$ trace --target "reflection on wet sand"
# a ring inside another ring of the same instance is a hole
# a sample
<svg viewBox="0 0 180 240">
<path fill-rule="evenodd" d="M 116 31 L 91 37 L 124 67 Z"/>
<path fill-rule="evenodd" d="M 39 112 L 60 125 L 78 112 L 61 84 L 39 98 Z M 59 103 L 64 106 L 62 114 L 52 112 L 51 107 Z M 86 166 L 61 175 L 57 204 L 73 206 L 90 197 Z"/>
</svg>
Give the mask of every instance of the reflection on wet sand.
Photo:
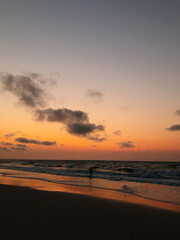
<svg viewBox="0 0 180 240">
<path fill-rule="evenodd" d="M 47 179 L 48 180 L 46 181 L 37 179 L 33 179 L 25 178 L 24 176 L 21 178 L 17 177 L 13 175 L 13 177 L 10 176 L 0 175 L 0 184 L 12 185 L 19 186 L 28 187 L 39 190 L 63 192 L 80 194 L 103 198 L 111 199 L 115 200 L 122 201 L 144 205 L 146 205 L 158 208 L 165 209 L 173 211 L 180 212 L 180 206 L 178 205 L 151 200 L 132 195 L 129 193 L 125 193 L 112 190 L 96 188 L 93 187 L 84 186 L 66 185 L 66 183 L 69 178 L 70 177 L 62 176 L 57 176 L 60 178 L 62 183 L 64 178 L 64 183 L 62 184 L 47 181 L 51 178 L 53 177 L 51 175 L 42 173 L 43 174 L 38 174 L 38 176 L 43 175 L 43 177 Z M 89 181 L 89 186 L 91 186 L 93 179 L 89 179 L 86 181 Z M 31 175 L 35 175 L 34 173 Z M 97 178 L 96 181 L 98 181 Z M 26 173 L 22 174 L 23 175 Z"/>
</svg>

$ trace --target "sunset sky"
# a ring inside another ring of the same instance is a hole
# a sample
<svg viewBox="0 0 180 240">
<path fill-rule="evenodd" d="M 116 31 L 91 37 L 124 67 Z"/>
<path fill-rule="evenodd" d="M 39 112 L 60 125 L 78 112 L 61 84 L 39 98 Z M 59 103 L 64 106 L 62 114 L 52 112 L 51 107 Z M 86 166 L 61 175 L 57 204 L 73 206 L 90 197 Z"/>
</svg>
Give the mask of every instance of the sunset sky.
<svg viewBox="0 0 180 240">
<path fill-rule="evenodd" d="M 143 160 L 180 161 L 180 18 L 180 0 L 30 0 L 0 0 L 0 7 L 0 158 L 45 159 L 85 159 L 118 160 Z"/>
</svg>

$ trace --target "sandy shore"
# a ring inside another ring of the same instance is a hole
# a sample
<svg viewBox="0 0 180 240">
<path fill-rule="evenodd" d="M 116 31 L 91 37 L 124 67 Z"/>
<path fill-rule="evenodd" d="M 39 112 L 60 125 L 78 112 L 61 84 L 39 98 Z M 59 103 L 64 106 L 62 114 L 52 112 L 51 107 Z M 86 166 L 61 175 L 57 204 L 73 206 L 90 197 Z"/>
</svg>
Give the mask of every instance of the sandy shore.
<svg viewBox="0 0 180 240">
<path fill-rule="evenodd" d="M 35 190 L 29 188 L 4 185 L 0 185 L 0 239 L 24 239 L 115 239 L 142 240 L 169 239 L 175 240 L 180 238 L 180 213 L 172 212 L 144 206 L 117 201 L 99 198 L 76 194 L 57 192 L 51 192 Z"/>
</svg>

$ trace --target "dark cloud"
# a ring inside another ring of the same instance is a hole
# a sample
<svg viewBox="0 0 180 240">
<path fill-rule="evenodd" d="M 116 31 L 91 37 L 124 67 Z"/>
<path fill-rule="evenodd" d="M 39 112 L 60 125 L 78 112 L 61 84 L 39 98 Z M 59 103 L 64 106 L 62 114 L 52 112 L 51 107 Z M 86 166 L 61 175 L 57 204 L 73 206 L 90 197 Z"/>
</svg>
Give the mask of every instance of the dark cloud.
<svg viewBox="0 0 180 240">
<path fill-rule="evenodd" d="M 24 144 L 16 144 L 17 147 L 22 147 L 26 148 L 28 146 Z"/>
<path fill-rule="evenodd" d="M 117 130 L 113 132 L 114 135 L 119 136 L 121 135 L 121 131 L 119 130 Z"/>
<path fill-rule="evenodd" d="M 47 96 L 43 89 L 39 86 L 37 79 L 39 75 L 35 73 L 30 73 L 32 74 L 23 75 L 19 75 L 5 74 L 0 76 L 3 89 L 3 90 L 8 91 L 12 93 L 18 97 L 19 103 L 31 108 L 38 107 L 42 107 L 46 105 L 46 100 Z"/>
<path fill-rule="evenodd" d="M 97 102 L 98 102 L 102 101 L 104 96 L 102 92 L 95 90 L 89 89 L 91 90 L 88 90 L 86 94 L 87 96 L 92 98 Z"/>
<path fill-rule="evenodd" d="M 11 147 L 12 150 L 22 151 L 26 151 L 28 149 L 21 147 Z"/>
<path fill-rule="evenodd" d="M 35 119 L 39 121 L 59 122 L 65 125 L 68 132 L 75 135 L 80 136 L 86 137 L 92 140 L 97 141 L 102 141 L 106 139 L 92 136 L 90 135 L 93 134 L 97 131 L 104 131 L 105 127 L 102 125 L 98 125 L 89 122 L 89 119 L 87 113 L 80 111 L 74 111 L 66 108 L 56 109 L 49 108 L 41 110 L 38 108 L 46 105 L 47 94 L 43 89 L 40 84 L 45 83 L 49 80 L 43 80 L 43 76 L 37 73 L 30 73 L 22 75 L 16 75 L 8 74 L 0 75 L 0 80 L 4 91 L 8 91 L 12 93 L 18 97 L 19 103 L 27 107 L 29 107 L 35 110 Z M 101 92 L 94 90 L 89 90 L 87 94 L 91 97 L 99 101 L 104 96 Z M 45 141 L 43 142 L 32 139 L 29 140 L 25 138 L 16 138 L 19 139 L 24 139 L 24 143 L 30 143 L 48 145 L 52 145 L 56 142 L 51 142 Z M 6 134 L 5 137 L 7 138 L 15 135 L 15 132 L 10 134 Z M 56 84 L 56 82 L 50 79 L 50 85 Z"/>
<path fill-rule="evenodd" d="M 42 121 L 44 120 L 50 122 L 60 122 L 65 124 L 80 123 L 88 123 L 88 117 L 87 113 L 80 111 L 73 111 L 69 109 L 65 108 L 60 109 L 56 109 L 48 108 L 50 109 L 40 110 L 36 110 L 35 116 L 37 121 Z"/>
<path fill-rule="evenodd" d="M 9 146 L 13 146 L 15 144 L 8 142 L 1 142 L 0 144 L 3 145 Z"/>
<path fill-rule="evenodd" d="M 179 116 L 180 116 L 180 109 L 176 110 L 175 114 Z"/>
<path fill-rule="evenodd" d="M 69 133 L 77 135 L 81 135 L 84 136 L 95 131 L 104 131 L 104 129 L 102 125 L 97 125 L 89 123 L 75 123 L 67 125 L 67 129 Z"/>
<path fill-rule="evenodd" d="M 56 145 L 56 142 L 54 140 L 53 142 L 49 141 L 39 141 L 40 143 L 38 144 L 46 145 L 47 146 Z"/>
<path fill-rule="evenodd" d="M 93 145 L 90 147 L 96 148 L 97 146 L 98 145 Z"/>
<path fill-rule="evenodd" d="M 29 139 L 21 137 L 14 139 L 19 142 L 26 143 L 39 144 L 39 141 L 34 139 Z"/>
<path fill-rule="evenodd" d="M 179 131 L 180 129 L 180 124 L 176 124 L 174 125 L 170 126 L 172 127 L 166 128 L 166 130 L 173 131 Z"/>
<path fill-rule="evenodd" d="M 8 142 L 2 142 L 0 143 L 1 145 L 10 146 L 14 146 L 26 148 L 28 146 L 24 144 L 15 144 Z"/>
<path fill-rule="evenodd" d="M 28 143 L 32 144 L 45 145 L 47 146 L 56 145 L 56 143 L 54 140 L 53 142 L 47 141 L 41 141 L 33 139 L 29 139 L 21 137 L 20 138 L 16 138 L 15 140 L 22 143 Z"/>
<path fill-rule="evenodd" d="M 96 129 L 96 125 L 95 124 L 85 123 L 86 124 L 82 123 L 75 123 L 73 124 L 69 124 L 67 127 L 69 133 L 77 135 L 86 135 L 92 132 Z"/>
<path fill-rule="evenodd" d="M 135 146 L 132 141 L 126 141 L 128 142 L 124 142 L 116 143 L 120 148 L 135 148 Z"/>
<path fill-rule="evenodd" d="M 79 136 L 83 136 L 95 141 L 102 141 L 102 139 L 92 136 L 89 135 L 98 131 L 104 131 L 105 127 L 102 125 L 97 125 L 93 123 L 89 123 L 89 119 L 87 113 L 80 111 L 73 111 L 69 109 L 64 108 L 60 109 L 56 109 L 48 108 L 50 109 L 41 110 L 37 110 L 35 114 L 36 120 L 40 121 L 57 122 L 62 123 L 66 125 L 66 130 L 71 134 Z"/>
</svg>

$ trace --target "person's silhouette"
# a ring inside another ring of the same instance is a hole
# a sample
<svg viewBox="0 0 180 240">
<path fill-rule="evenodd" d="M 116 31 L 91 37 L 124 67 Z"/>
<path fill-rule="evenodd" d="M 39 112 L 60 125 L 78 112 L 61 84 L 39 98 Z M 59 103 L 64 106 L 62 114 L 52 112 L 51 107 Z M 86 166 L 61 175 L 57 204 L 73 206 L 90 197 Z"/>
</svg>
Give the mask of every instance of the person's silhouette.
<svg viewBox="0 0 180 240">
<path fill-rule="evenodd" d="M 89 177 L 93 177 L 93 167 L 90 167 L 89 170 Z"/>
</svg>

